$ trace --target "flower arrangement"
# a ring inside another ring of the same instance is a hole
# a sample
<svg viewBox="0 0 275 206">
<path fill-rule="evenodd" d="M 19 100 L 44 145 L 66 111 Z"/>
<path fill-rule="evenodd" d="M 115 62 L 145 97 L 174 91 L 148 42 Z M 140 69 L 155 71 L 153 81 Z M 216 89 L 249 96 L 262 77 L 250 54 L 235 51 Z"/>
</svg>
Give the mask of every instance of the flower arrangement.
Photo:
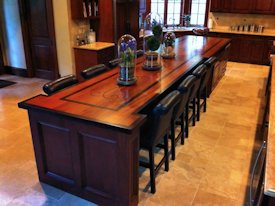
<svg viewBox="0 0 275 206">
<path fill-rule="evenodd" d="M 127 43 L 123 42 L 121 44 L 120 53 L 120 57 L 122 61 L 121 62 L 121 66 L 128 67 L 133 67 L 135 63 L 135 54 L 136 42 L 131 40 Z"/>
<path fill-rule="evenodd" d="M 133 36 L 126 34 L 121 37 L 118 42 L 118 55 L 121 60 L 120 64 L 119 65 L 120 67 L 118 81 L 117 79 L 118 84 L 123 85 L 131 85 L 135 83 L 136 81 L 135 71 L 136 63 L 136 44 L 137 46 L 136 40 Z"/>
<path fill-rule="evenodd" d="M 175 43 L 176 36 L 175 35 L 173 32 L 167 32 L 164 37 L 164 48 L 163 46 L 162 54 L 161 54 L 163 58 L 171 58 L 175 57 L 174 47 Z"/>
</svg>

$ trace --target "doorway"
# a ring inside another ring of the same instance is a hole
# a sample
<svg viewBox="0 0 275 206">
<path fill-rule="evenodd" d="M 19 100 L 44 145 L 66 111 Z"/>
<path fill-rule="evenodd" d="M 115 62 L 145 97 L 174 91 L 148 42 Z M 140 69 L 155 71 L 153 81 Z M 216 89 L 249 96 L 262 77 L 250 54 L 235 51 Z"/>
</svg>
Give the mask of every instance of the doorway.
<svg viewBox="0 0 275 206">
<path fill-rule="evenodd" d="M 52 0 L 18 0 L 20 16 L 24 46 L 27 69 L 28 77 L 35 77 L 47 79 L 56 79 L 60 76 L 58 70 L 57 52 L 56 48 L 55 33 L 54 24 L 53 9 Z"/>
</svg>

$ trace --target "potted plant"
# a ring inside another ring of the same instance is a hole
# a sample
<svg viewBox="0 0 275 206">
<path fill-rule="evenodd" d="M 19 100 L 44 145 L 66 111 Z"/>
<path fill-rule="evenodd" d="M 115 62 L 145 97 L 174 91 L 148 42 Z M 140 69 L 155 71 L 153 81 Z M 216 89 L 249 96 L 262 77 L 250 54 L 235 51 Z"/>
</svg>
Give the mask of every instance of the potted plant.
<svg viewBox="0 0 275 206">
<path fill-rule="evenodd" d="M 163 47 L 162 54 L 161 54 L 163 58 L 174 58 L 175 56 L 174 47 L 175 43 L 175 39 L 176 37 L 174 33 L 172 32 L 167 32 L 164 37 L 164 45 Z"/>
<path fill-rule="evenodd" d="M 146 16 L 144 26 L 145 24 L 144 37 L 144 41 L 145 61 L 143 65 L 143 68 L 147 70 L 157 70 L 161 68 L 161 63 L 159 53 L 159 49 L 161 45 L 162 37 L 162 24 L 161 17 L 157 14 L 151 13 Z"/>
</svg>

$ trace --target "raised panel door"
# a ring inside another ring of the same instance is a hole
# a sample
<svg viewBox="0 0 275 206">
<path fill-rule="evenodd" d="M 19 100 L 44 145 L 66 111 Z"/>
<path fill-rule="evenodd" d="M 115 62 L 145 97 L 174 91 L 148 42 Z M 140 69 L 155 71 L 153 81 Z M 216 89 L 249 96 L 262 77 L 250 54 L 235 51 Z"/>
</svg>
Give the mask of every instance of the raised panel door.
<svg viewBox="0 0 275 206">
<path fill-rule="evenodd" d="M 250 63 L 258 64 L 262 64 L 264 60 L 265 51 L 264 53 L 265 48 L 265 44 L 266 42 L 262 40 L 258 39 L 260 40 L 250 40 L 251 47 L 250 56 Z"/>
<path fill-rule="evenodd" d="M 254 0 L 253 13 L 268 14 L 275 14 L 275 0 Z"/>
<path fill-rule="evenodd" d="M 222 1 L 220 0 L 211 0 L 210 7 L 210 11 L 213 12 L 220 12 L 222 7 L 221 6 Z"/>
<path fill-rule="evenodd" d="M 252 5 L 253 1 L 249 0 L 232 0 L 232 4 L 231 9 L 232 12 L 241 13 L 250 13 L 252 9 Z"/>
</svg>

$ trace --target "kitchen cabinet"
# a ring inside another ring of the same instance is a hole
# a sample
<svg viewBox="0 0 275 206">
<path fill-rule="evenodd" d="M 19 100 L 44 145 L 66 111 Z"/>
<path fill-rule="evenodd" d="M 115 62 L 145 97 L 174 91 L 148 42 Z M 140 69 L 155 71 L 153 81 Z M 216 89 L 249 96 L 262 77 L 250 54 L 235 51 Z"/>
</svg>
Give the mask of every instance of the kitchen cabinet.
<svg viewBox="0 0 275 206">
<path fill-rule="evenodd" d="M 75 60 L 76 75 L 79 80 L 83 80 L 83 79 L 80 74 L 82 70 L 86 69 L 92 66 L 94 66 L 98 64 L 104 64 L 113 59 L 114 59 L 114 46 L 112 46 L 110 47 L 98 50 L 93 50 L 77 48 L 74 48 Z"/>
<path fill-rule="evenodd" d="M 98 19 L 99 15 L 99 0 L 71 0 L 71 13 L 72 19 L 86 19 L 84 18 L 91 19 Z"/>
<path fill-rule="evenodd" d="M 231 0 L 212 0 L 211 3 L 210 11 L 213 12 L 229 12 L 231 8 Z"/>
<path fill-rule="evenodd" d="M 210 93 L 212 92 L 222 78 L 225 74 L 227 63 L 229 57 L 229 53 L 231 44 L 228 44 L 221 52 L 216 55 L 217 60 L 214 64 L 213 71 L 212 81 L 211 79 L 212 84 L 211 86 Z"/>
<path fill-rule="evenodd" d="M 269 44 L 269 40 L 275 39 L 275 37 L 252 35 L 225 33 L 211 32 L 207 35 L 217 37 L 230 38 L 231 40 L 231 49 L 229 55 L 229 61 L 231 61 L 245 63 L 257 64 L 266 65 L 269 63 L 269 49 L 268 51 Z"/>
<path fill-rule="evenodd" d="M 261 14 L 275 14 L 275 0 L 226 0 L 211 0 L 210 11 L 213 12 L 237 13 L 242 13 Z"/>
<path fill-rule="evenodd" d="M 231 12 L 236 13 L 250 13 L 252 9 L 252 5 L 253 1 L 249 0 L 232 0 L 231 5 Z"/>
<path fill-rule="evenodd" d="M 254 0 L 253 11 L 254 13 L 267 14 L 275 14 L 275 0 Z"/>
</svg>

